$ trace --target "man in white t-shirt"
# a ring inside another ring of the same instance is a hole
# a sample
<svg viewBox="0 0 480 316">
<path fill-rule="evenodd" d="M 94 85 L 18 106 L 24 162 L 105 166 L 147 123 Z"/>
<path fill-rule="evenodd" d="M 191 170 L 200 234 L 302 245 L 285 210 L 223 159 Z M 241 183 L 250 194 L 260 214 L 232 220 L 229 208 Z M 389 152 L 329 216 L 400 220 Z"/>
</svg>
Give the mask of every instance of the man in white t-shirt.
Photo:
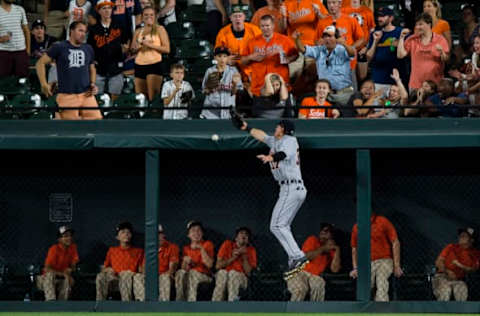
<svg viewBox="0 0 480 316">
<path fill-rule="evenodd" d="M 30 50 L 30 33 L 26 16 L 25 10 L 20 6 L 13 4 L 14 0 L 0 0 L 0 77 L 12 76 L 25 77 L 28 75 L 28 70 Z"/>
<path fill-rule="evenodd" d="M 170 69 L 170 76 L 172 80 L 165 82 L 162 88 L 161 96 L 163 100 L 165 108 L 183 107 L 187 107 L 189 102 L 196 96 L 189 82 L 183 80 L 185 73 L 185 67 L 181 64 L 173 64 Z M 163 118 L 166 119 L 186 119 L 188 116 L 188 109 L 174 110 L 164 109 Z"/>
</svg>

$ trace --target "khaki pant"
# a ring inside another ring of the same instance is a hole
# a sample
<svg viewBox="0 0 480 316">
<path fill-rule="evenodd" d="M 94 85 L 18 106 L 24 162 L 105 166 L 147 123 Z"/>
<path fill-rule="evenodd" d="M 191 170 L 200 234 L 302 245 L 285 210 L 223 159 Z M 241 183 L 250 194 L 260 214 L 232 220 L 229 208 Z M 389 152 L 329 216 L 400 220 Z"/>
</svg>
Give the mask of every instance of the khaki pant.
<svg viewBox="0 0 480 316">
<path fill-rule="evenodd" d="M 169 273 L 163 273 L 158 276 L 159 297 L 158 300 L 161 301 L 170 301 L 171 283 L 171 279 Z M 141 273 L 137 273 L 133 279 L 133 288 L 135 299 L 139 301 L 145 301 L 145 275 Z"/>
<path fill-rule="evenodd" d="M 121 301 L 131 301 L 132 299 L 133 285 L 132 287 L 133 279 L 135 273 L 130 271 L 122 271 L 117 275 L 111 271 L 107 271 L 97 274 L 96 281 L 96 301 L 106 300 L 108 295 L 109 291 L 119 290 L 121 297 Z"/>
<path fill-rule="evenodd" d="M 305 57 L 303 53 L 299 53 L 299 54 L 298 58 L 294 61 L 288 64 L 289 70 L 290 81 L 291 83 L 295 80 L 301 75 L 302 75 L 303 71 L 306 66 L 307 65 L 311 63 L 315 63 L 315 59 Z"/>
<path fill-rule="evenodd" d="M 68 300 L 71 292 L 71 288 L 67 279 L 63 277 L 56 276 L 56 274 L 52 272 L 48 272 L 42 275 L 36 277 L 36 285 L 39 290 L 44 292 L 45 299 L 46 301 L 55 300 L 58 298 L 58 300 Z M 58 295 L 55 294 L 58 292 Z"/>
<path fill-rule="evenodd" d="M 451 296 L 452 292 L 456 301 L 466 301 L 468 297 L 468 289 L 466 284 L 464 281 L 458 280 L 452 281 L 447 279 L 445 273 L 437 273 L 433 278 L 432 282 L 433 292 L 438 301 L 449 301 Z"/>
<path fill-rule="evenodd" d="M 290 301 L 303 301 L 305 298 L 310 289 L 310 301 L 324 301 L 325 297 L 325 287 L 326 281 L 320 276 L 314 275 L 308 272 L 304 271 L 300 271 L 292 278 L 287 281 L 287 287 L 291 294 L 291 298 Z"/>
<path fill-rule="evenodd" d="M 225 294 L 228 293 L 228 301 L 233 301 L 238 299 L 240 288 L 246 289 L 248 284 L 248 279 L 245 274 L 234 270 L 228 271 L 222 269 L 217 272 L 215 280 L 215 288 L 212 297 L 212 301 L 221 301 L 225 300 Z"/>
<path fill-rule="evenodd" d="M 65 16 L 65 12 L 61 11 L 49 11 L 48 14 L 47 26 L 48 34 L 55 37 L 55 38 L 60 39 L 64 32 L 66 24 L 67 19 Z"/>
<path fill-rule="evenodd" d="M 389 282 L 388 280 L 393 271 L 393 260 L 389 258 L 387 259 L 381 259 L 375 260 L 371 262 L 371 286 L 376 288 L 375 297 L 375 301 L 385 302 L 389 301 L 388 291 L 389 289 Z"/>
<path fill-rule="evenodd" d="M 189 301 L 197 301 L 197 290 L 200 283 L 208 282 L 212 282 L 212 278 L 206 274 L 193 270 L 186 271 L 186 270 L 181 269 L 176 272 L 175 278 L 176 292 L 176 301 L 182 301 L 186 299 Z"/>
</svg>

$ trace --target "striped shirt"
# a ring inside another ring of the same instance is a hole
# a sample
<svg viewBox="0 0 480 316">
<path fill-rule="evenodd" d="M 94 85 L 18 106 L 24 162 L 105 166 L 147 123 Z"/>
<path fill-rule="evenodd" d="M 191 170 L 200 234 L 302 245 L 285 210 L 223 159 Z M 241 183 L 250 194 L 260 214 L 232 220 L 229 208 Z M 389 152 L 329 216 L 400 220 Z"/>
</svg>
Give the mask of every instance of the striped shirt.
<svg viewBox="0 0 480 316">
<path fill-rule="evenodd" d="M 0 43 L 0 51 L 22 51 L 26 49 L 26 44 L 25 37 L 24 33 L 22 29 L 22 25 L 28 25 L 25 10 L 20 6 L 12 4 L 9 12 L 0 6 L 0 36 L 5 36 L 9 34 L 12 36 L 9 42 Z"/>
</svg>

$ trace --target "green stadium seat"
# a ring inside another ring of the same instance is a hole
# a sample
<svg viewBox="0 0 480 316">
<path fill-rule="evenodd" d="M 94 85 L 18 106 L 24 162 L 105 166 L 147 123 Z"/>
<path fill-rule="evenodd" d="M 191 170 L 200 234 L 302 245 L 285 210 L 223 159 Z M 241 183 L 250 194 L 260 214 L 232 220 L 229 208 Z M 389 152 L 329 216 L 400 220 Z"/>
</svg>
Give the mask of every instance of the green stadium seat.
<svg viewBox="0 0 480 316">
<path fill-rule="evenodd" d="M 163 108 L 164 104 L 161 95 L 157 95 L 151 103 L 148 111 L 146 111 L 146 112 L 142 118 L 145 119 L 162 119 L 163 117 Z"/>
<path fill-rule="evenodd" d="M 192 23 L 190 22 L 184 22 L 182 23 L 171 23 L 166 26 L 166 29 L 170 39 L 172 41 L 187 39 L 191 39 L 194 38 L 195 34 L 195 29 Z"/>
<path fill-rule="evenodd" d="M 196 22 L 198 23 L 203 22 L 207 22 L 207 18 L 206 7 L 203 5 L 192 5 L 187 7 L 184 11 L 180 12 L 180 20 L 183 22 Z"/>
<path fill-rule="evenodd" d="M 27 78 L 21 78 L 13 76 L 8 77 L 0 78 L 0 94 L 2 95 L 13 96 L 21 94 L 25 94 L 29 92 L 29 86 Z"/>
<path fill-rule="evenodd" d="M 141 111 L 142 108 L 146 108 L 148 105 L 145 95 L 132 93 L 130 94 L 124 94 L 120 95 L 117 99 L 112 102 L 112 106 L 106 111 L 104 113 L 105 118 L 110 119 L 120 119 L 141 118 L 143 111 Z M 133 109 L 137 107 L 139 109 Z"/>
<path fill-rule="evenodd" d="M 42 101 L 40 95 L 36 94 L 29 93 L 17 95 L 9 101 L 8 106 L 11 110 L 13 114 L 14 118 L 28 118 L 37 112 L 41 110 L 44 106 Z"/>
<path fill-rule="evenodd" d="M 204 40 L 186 40 L 179 43 L 176 49 L 175 57 L 178 59 L 188 59 L 211 58 L 213 49 L 208 41 Z"/>
</svg>

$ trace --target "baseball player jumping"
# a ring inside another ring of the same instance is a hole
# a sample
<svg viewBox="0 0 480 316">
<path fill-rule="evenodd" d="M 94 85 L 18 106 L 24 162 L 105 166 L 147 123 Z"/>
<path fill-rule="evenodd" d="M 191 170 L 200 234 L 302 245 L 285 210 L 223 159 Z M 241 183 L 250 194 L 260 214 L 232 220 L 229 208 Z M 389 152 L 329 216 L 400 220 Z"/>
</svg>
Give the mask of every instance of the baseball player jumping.
<svg viewBox="0 0 480 316">
<path fill-rule="evenodd" d="M 303 269 L 309 261 L 299 247 L 292 234 L 290 226 L 298 211 L 305 200 L 307 191 L 304 186 L 300 169 L 299 146 L 296 137 L 293 136 L 294 132 L 294 122 L 287 120 L 283 120 L 279 122 L 275 129 L 274 136 L 269 136 L 262 130 L 250 127 L 237 112 L 232 111 L 231 116 L 234 126 L 247 132 L 257 140 L 265 143 L 270 149 L 269 154 L 256 156 L 265 164 L 269 163 L 274 179 L 279 182 L 280 188 L 279 197 L 273 211 L 270 225 L 270 229 L 282 246 L 288 256 L 288 269 L 283 276 L 286 281 Z"/>
</svg>

